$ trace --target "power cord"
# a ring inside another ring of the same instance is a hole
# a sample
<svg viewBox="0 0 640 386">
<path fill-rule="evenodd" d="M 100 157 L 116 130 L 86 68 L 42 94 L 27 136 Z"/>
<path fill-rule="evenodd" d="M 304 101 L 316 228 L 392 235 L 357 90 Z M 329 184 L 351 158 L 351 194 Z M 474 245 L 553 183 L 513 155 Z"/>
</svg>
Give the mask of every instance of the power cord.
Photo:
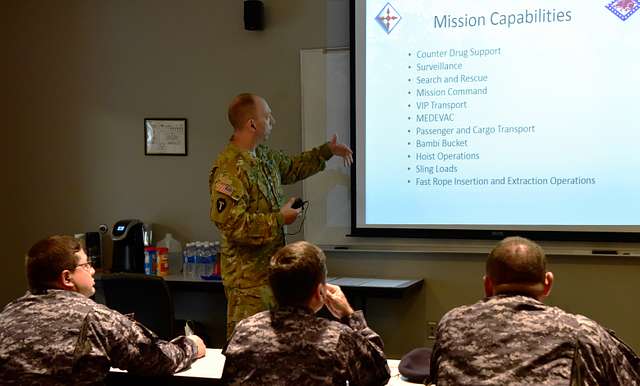
<svg viewBox="0 0 640 386">
<path fill-rule="evenodd" d="M 290 236 L 295 235 L 301 232 L 304 222 L 306 218 L 307 210 L 310 204 L 309 201 L 303 201 L 302 210 L 302 219 L 300 224 L 298 230 L 292 233 L 286 233 L 287 236 Z"/>
</svg>

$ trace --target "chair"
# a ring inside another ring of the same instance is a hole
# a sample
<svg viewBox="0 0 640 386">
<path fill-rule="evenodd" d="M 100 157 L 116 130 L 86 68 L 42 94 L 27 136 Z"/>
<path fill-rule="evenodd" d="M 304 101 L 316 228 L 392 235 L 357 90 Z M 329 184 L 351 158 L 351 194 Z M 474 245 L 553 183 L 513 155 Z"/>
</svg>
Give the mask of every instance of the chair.
<svg viewBox="0 0 640 386">
<path fill-rule="evenodd" d="M 133 273 L 103 274 L 101 278 L 106 306 L 125 314 L 133 314 L 135 320 L 147 327 L 162 339 L 169 340 L 175 338 L 174 304 L 167 285 L 162 277 Z"/>
</svg>

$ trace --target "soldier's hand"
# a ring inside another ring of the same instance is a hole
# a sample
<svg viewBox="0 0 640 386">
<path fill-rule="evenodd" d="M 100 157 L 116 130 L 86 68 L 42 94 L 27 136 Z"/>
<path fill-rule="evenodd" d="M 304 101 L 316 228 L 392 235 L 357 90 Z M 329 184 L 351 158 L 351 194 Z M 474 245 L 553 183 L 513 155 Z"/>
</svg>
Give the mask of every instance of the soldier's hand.
<svg viewBox="0 0 640 386">
<path fill-rule="evenodd" d="M 343 144 L 337 142 L 337 136 L 334 134 L 329 142 L 329 147 L 333 155 L 339 156 L 343 158 L 344 165 L 349 166 L 352 164 L 353 160 L 352 150 L 347 146 Z"/>
<path fill-rule="evenodd" d="M 199 336 L 195 335 L 188 335 L 186 337 L 194 342 L 197 346 L 197 353 L 196 358 L 200 358 L 206 355 L 206 347 L 203 341 Z"/>
<path fill-rule="evenodd" d="M 342 318 L 350 315 L 354 312 L 348 301 L 339 286 L 334 285 L 330 284 L 325 284 L 326 291 L 325 304 L 330 312 L 338 319 L 342 319 Z"/>
<path fill-rule="evenodd" d="M 288 225 L 294 222 L 297 218 L 301 211 L 301 208 L 293 209 L 292 206 L 296 199 L 295 197 L 291 197 L 280 210 L 280 212 L 283 216 L 285 225 Z"/>
</svg>

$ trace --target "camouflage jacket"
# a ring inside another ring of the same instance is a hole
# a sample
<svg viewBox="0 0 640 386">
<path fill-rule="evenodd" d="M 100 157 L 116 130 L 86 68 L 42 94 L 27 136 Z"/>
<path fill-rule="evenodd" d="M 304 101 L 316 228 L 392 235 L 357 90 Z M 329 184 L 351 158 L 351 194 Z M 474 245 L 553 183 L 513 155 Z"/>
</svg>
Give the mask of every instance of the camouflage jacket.
<svg viewBox="0 0 640 386">
<path fill-rule="evenodd" d="M 583 316 L 570 314 L 556 307 L 548 306 L 530 297 L 518 295 L 499 295 L 485 299 L 474 304 L 453 309 L 444 316 L 437 327 L 435 344 L 431 362 L 431 381 L 439 386 L 456 385 L 621 385 L 627 386 L 640 384 L 640 361 L 633 351 L 614 335 L 593 321 Z"/>
<path fill-rule="evenodd" d="M 0 316 L 0 385 L 78 385 L 102 383 L 111 366 L 142 375 L 156 375 L 169 374 L 187 367 L 194 361 L 198 347 L 183 336 L 168 342 L 159 339 L 152 332 L 121 314 L 95 302 L 76 292 L 61 290 L 49 290 L 44 294 L 36 295 L 29 293 L 7 305 Z"/>
<path fill-rule="evenodd" d="M 291 184 L 314 174 L 324 169 L 325 163 L 332 155 L 328 143 L 294 157 L 290 157 L 279 151 L 274 151 L 263 145 L 257 146 L 254 157 L 250 152 L 241 150 L 230 142 L 216 160 L 211 170 L 209 179 L 211 203 L 210 217 L 220 231 L 222 237 L 221 268 L 224 285 L 229 287 L 246 288 L 267 284 L 267 269 L 270 257 L 284 244 L 283 218 L 279 211 L 285 200 L 281 184 Z"/>
<path fill-rule="evenodd" d="M 299 308 L 283 308 L 272 311 L 265 311 L 243 320 L 238 324 L 224 352 L 226 359 L 223 374 L 223 380 L 233 385 L 345 385 L 348 380 L 350 385 L 385 385 L 391 375 L 383 352 L 383 344 L 381 338 L 367 326 L 365 319 L 360 311 L 345 319 L 342 323 L 315 316 L 310 310 Z"/>
</svg>

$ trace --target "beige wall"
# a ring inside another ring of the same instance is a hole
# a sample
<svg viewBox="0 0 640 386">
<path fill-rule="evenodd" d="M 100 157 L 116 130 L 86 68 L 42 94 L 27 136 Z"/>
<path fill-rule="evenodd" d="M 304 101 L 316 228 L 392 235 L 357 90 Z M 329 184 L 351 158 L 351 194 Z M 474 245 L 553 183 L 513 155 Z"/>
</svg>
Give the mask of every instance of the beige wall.
<svg viewBox="0 0 640 386">
<path fill-rule="evenodd" d="M 43 1 L 16 0 L 3 2 L 0 24 L 3 54 L 0 66 L 3 88 L 0 98 L 7 147 L 2 153 L 4 177 L 2 207 L 5 220 L 2 230 L 4 280 L 0 281 L 0 306 L 25 291 L 22 255 L 36 239 L 52 233 L 74 233 L 98 229 L 96 225 L 133 217 L 152 222 L 158 237 L 170 230 L 180 241 L 218 238 L 215 228 L 209 223 L 207 176 L 211 161 L 226 143 L 230 131 L 224 115 L 229 99 L 238 92 L 253 91 L 268 97 L 278 122 L 270 145 L 292 152 L 300 150 L 300 116 L 299 49 L 339 45 L 346 32 L 345 0 L 266 0 L 266 31 L 252 33 L 243 29 L 241 0 L 173 0 Z M 369 323 L 383 335 L 390 355 L 396 357 L 414 347 L 426 345 L 426 320 L 438 320 L 449 308 L 479 299 L 484 255 L 469 255 L 398 253 L 343 253 L 329 253 L 330 272 L 334 275 L 425 278 L 424 288 L 402 300 L 369 299 Z M 557 277 L 557 287 L 549 302 L 575 312 L 583 313 L 616 330 L 620 336 L 640 351 L 639 315 L 632 301 L 640 291 L 640 263 L 633 259 L 578 257 L 551 257 L 551 263 Z M 144 117 L 188 117 L 189 157 L 144 157 L 143 122 Z M 289 188 L 289 194 L 300 193 L 300 185 Z"/>
<path fill-rule="evenodd" d="M 0 22 L 3 53 L 1 63 L 4 130 L 10 149 L 3 155 L 5 170 L 6 217 L 15 223 L 2 234 L 8 280 L 0 281 L 0 305 L 25 291 L 22 256 L 35 240 L 49 234 L 95 231 L 100 223 L 112 224 L 119 219 L 138 218 L 153 223 L 157 237 L 170 230 L 181 241 L 217 239 L 217 232 L 209 220 L 208 172 L 213 159 L 226 143 L 232 131 L 226 120 L 226 105 L 239 92 L 250 91 L 262 94 L 269 100 L 278 122 L 271 139 L 272 146 L 291 152 L 299 150 L 301 139 L 300 122 L 299 49 L 325 46 L 324 3 L 320 1 L 266 1 L 266 31 L 244 31 L 242 0 L 190 0 L 28 1 L 4 1 Z M 143 122 L 144 117 L 186 117 L 188 121 L 188 157 L 149 157 L 144 155 Z M 288 192 L 300 194 L 301 186 L 293 186 Z"/>
</svg>

